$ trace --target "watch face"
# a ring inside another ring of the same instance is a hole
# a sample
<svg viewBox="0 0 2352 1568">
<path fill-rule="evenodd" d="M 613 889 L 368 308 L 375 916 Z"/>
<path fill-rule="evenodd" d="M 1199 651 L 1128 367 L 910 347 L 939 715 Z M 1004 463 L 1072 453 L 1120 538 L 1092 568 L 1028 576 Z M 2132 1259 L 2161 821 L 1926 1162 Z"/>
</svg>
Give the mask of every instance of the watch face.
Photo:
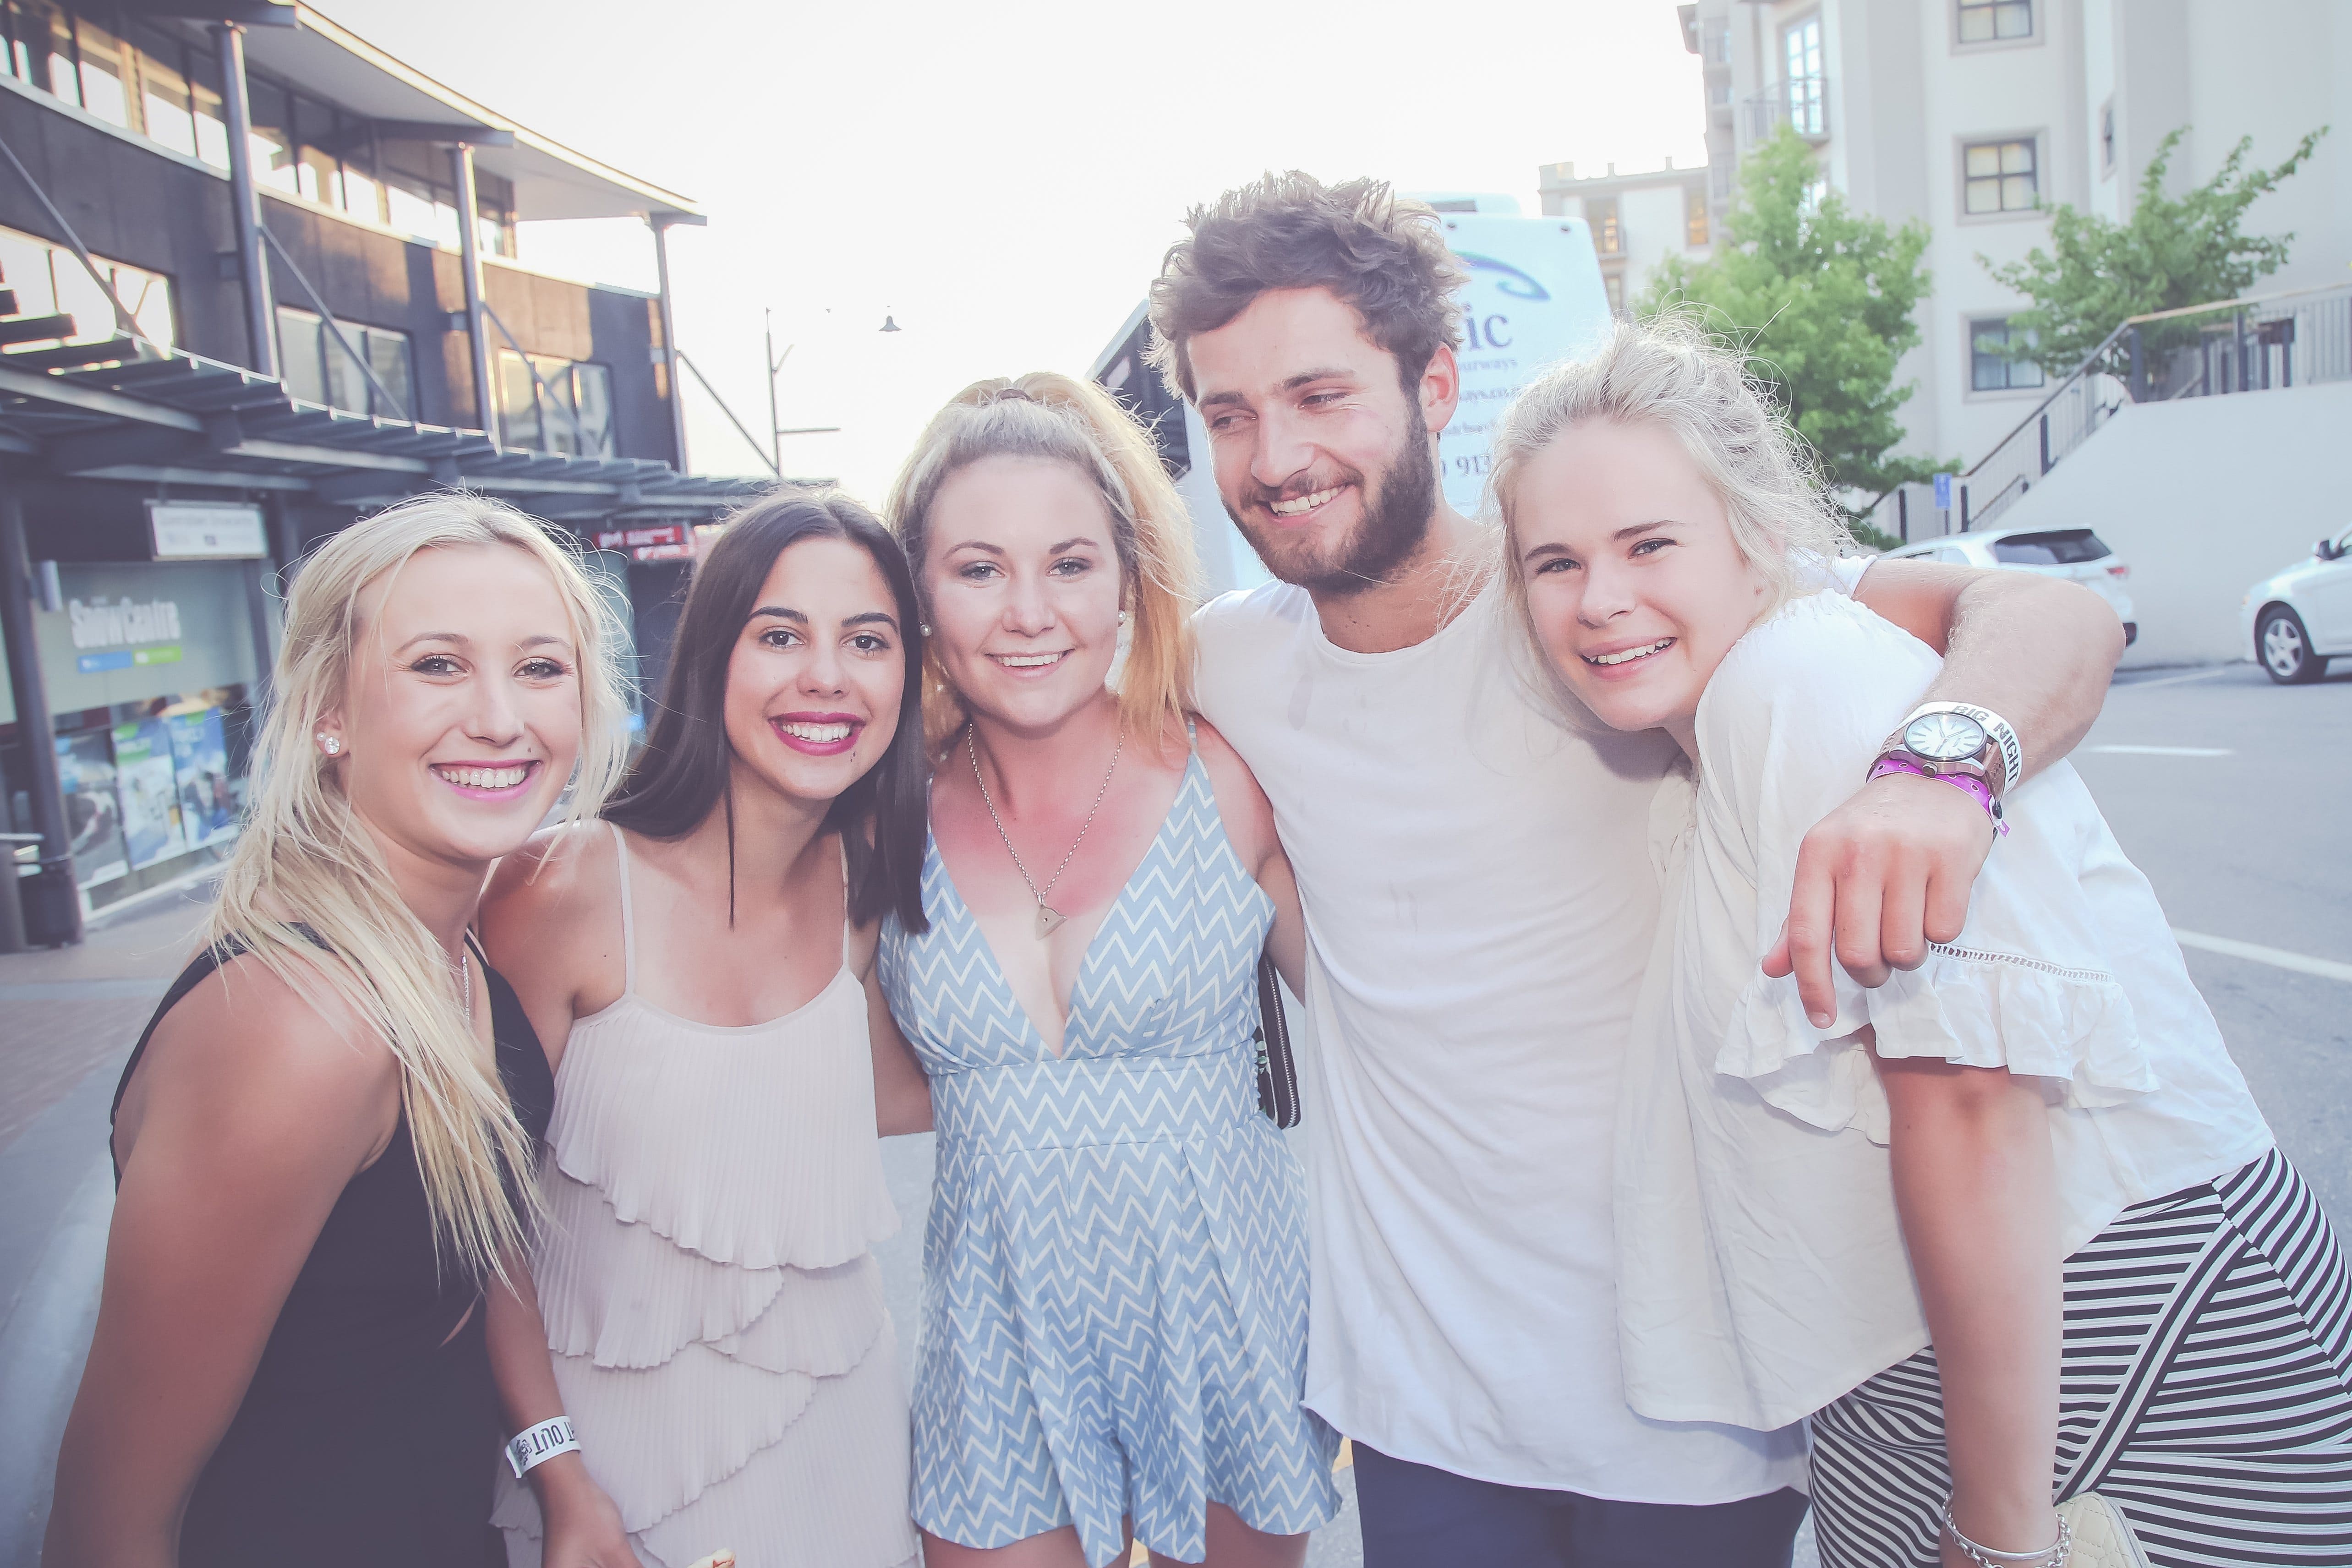
<svg viewBox="0 0 2352 1568">
<path fill-rule="evenodd" d="M 1948 711 L 1923 716 L 1912 721 L 1904 730 L 1904 746 L 1914 754 L 1935 761 L 1954 761 L 1978 757 L 1987 747 L 1988 734 L 1979 723 L 1963 715 Z"/>
</svg>

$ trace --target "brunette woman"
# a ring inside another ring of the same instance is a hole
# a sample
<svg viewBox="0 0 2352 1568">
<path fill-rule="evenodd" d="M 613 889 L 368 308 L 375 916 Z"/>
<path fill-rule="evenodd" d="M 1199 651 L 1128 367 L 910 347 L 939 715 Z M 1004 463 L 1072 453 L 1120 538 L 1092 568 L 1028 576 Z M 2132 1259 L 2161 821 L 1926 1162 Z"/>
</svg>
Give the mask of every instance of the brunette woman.
<svg viewBox="0 0 2352 1568">
<path fill-rule="evenodd" d="M 589 1470 L 615 1500 L 632 1541 L 647 1563 L 677 1565 L 729 1548 L 750 1568 L 887 1568 L 917 1552 L 907 1511 L 908 1407 L 872 1243 L 896 1230 L 876 1134 L 929 1128 L 929 1092 L 873 991 L 874 923 L 886 913 L 917 921 L 923 773 L 914 590 L 897 542 L 847 497 L 786 488 L 743 509 L 696 569 L 646 748 L 600 822 L 553 831 L 501 869 L 484 913 L 488 941 L 544 1040 L 557 1043 L 556 1107 L 543 1177 L 551 1220 L 533 1268 L 553 1361 L 551 1387 L 576 1420 Z M 542 1519 L 530 1492 L 505 1483 L 498 1515 L 515 1564 L 537 1562 Z"/>
<path fill-rule="evenodd" d="M 395 1568 L 498 1561 L 488 1521 L 505 1390 L 511 1432 L 563 1414 L 527 1390 L 548 1362 L 527 1295 L 511 1292 L 532 1207 L 532 1146 L 550 1113 L 549 1065 L 512 992 L 466 937 L 490 864 L 521 847 L 571 783 L 570 810 L 593 811 L 618 773 L 625 731 L 602 604 L 571 559 L 531 519 L 475 496 L 426 497 L 353 526 L 306 559 L 295 582 L 252 777 L 252 805 L 209 920 L 205 948 L 173 986 L 130 1059 L 116 1102 L 113 1148 L 119 1182 L 96 1335 L 61 1449 L 44 1562 L 51 1568 L 296 1568 L 326 1561 Z M 531 1469 L 551 1524 L 550 1562 L 622 1568 L 631 1561 L 612 1511 L 569 1452 Z"/>
<path fill-rule="evenodd" d="M 935 418 L 895 486 L 889 512 L 917 570 L 930 622 L 930 734 L 939 749 L 923 872 L 921 919 L 886 923 L 881 973 L 893 1012 L 930 1074 L 940 1131 L 915 1404 L 915 1509 L 931 1568 L 1124 1563 L 1137 1536 L 1158 1562 L 1292 1566 L 1335 1507 L 1332 1433 L 1300 1406 L 1307 1308 L 1304 1179 L 1255 1097 L 1256 964 L 1268 943 L 1295 988 L 1305 941 L 1295 889 L 1264 795 L 1230 746 L 1189 715 L 1191 526 L 1147 436 L 1100 389 L 1055 374 L 970 387 Z"/>
<path fill-rule="evenodd" d="M 1532 385 L 1505 420 L 1495 466 L 1510 582 L 1533 640 L 1577 706 L 1613 728 L 1664 730 L 1696 771 L 1670 784 L 1654 816 L 1653 852 L 1668 873 L 1657 967 L 1628 1068 L 1617 1141 L 1621 1337 L 1629 1401 L 1648 1417 L 1777 1428 L 1810 1416 L 1818 1538 L 1828 1568 L 2057 1568 L 2082 1544 L 2078 1562 L 2248 1565 L 2352 1561 L 2352 1286 L 2329 1222 L 2274 1143 L 2188 972 L 2158 904 L 2070 767 L 2021 756 L 2004 720 L 1981 707 L 1927 701 L 1940 663 L 1929 649 L 1817 578 L 1843 535 L 1790 434 L 1729 353 L 1680 327 L 1622 328 L 1603 352 Z M 1765 976 L 1805 832 L 1864 776 L 1893 770 L 1977 800 L 1991 849 L 1958 937 L 1874 991 L 1839 977 L 1835 1017 L 1810 1018 L 1790 978 Z"/>
</svg>

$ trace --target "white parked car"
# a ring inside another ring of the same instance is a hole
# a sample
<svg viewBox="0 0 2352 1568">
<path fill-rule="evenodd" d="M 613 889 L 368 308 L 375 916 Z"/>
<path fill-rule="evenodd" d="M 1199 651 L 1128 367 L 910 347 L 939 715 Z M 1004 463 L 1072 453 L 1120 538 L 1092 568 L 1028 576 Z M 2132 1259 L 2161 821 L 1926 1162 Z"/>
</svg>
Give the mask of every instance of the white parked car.
<svg viewBox="0 0 2352 1568">
<path fill-rule="evenodd" d="M 2025 570 L 2080 582 L 2104 597 L 2119 615 L 2128 645 L 2137 638 L 2134 605 L 2125 587 L 2131 568 L 2089 528 L 1969 531 L 1910 544 L 1885 552 L 1885 559 L 1919 559 L 1972 567 Z"/>
<path fill-rule="evenodd" d="M 2352 528 L 2317 542 L 2310 557 L 2252 586 L 2242 604 L 2242 628 L 2256 659 L 2274 683 L 2305 684 L 2321 679 L 2331 657 L 2352 656 Z"/>
</svg>

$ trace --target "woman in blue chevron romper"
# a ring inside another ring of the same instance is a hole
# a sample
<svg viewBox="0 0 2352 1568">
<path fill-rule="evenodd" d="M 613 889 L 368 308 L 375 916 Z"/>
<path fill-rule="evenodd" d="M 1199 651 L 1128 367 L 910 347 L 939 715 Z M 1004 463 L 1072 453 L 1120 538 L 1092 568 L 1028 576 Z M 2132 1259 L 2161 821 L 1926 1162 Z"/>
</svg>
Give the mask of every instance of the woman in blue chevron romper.
<svg viewBox="0 0 2352 1568">
<path fill-rule="evenodd" d="M 1104 1568 L 1142 1540 L 1155 1562 L 1292 1568 L 1339 1503 L 1330 1473 L 1337 1437 L 1301 1406 L 1308 1291 L 1303 1176 L 1256 1102 L 1255 970 L 1266 946 L 1294 984 L 1305 941 L 1296 893 L 1265 796 L 1224 740 L 1188 716 L 1192 559 L 1188 519 L 1148 437 L 1106 393 L 1064 376 L 1035 374 L 970 387 L 937 415 L 897 483 L 887 510 L 915 569 L 929 625 L 927 707 L 937 767 L 921 883 L 928 932 L 886 923 L 878 964 L 891 1011 L 930 1076 L 940 1139 L 916 1382 L 914 1511 L 931 1568 Z"/>
</svg>

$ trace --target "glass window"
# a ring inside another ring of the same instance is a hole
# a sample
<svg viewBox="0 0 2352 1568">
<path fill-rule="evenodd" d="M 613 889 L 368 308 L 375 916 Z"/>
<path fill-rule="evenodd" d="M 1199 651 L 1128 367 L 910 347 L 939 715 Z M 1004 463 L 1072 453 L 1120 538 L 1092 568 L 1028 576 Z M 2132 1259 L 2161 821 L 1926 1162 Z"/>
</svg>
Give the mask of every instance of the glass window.
<svg viewBox="0 0 2352 1568">
<path fill-rule="evenodd" d="M 526 358 L 509 350 L 500 350 L 497 370 L 501 444 L 554 454 L 616 456 L 608 367 L 535 355 Z"/>
<path fill-rule="evenodd" d="M 2031 37 L 2034 30 L 2032 0 L 1958 0 L 1958 40 L 1966 44 Z"/>
<path fill-rule="evenodd" d="M 63 100 L 80 107 L 81 98 L 76 61 L 76 48 L 71 20 L 58 5 L 37 2 L 27 6 L 36 73 L 45 73 L 49 91 Z M 39 57 L 44 51 L 47 56 L 45 66 Z"/>
<path fill-rule="evenodd" d="M 1822 22 L 1817 14 L 1783 30 L 1784 79 L 1788 95 L 1787 109 L 1791 128 L 1801 136 L 1825 135 L 1825 91 Z"/>
<path fill-rule="evenodd" d="M 408 340 L 403 332 L 347 322 L 338 323 L 349 351 L 335 340 L 335 329 L 311 312 L 280 305 L 278 308 L 282 380 L 289 392 L 306 401 L 351 413 L 396 419 L 411 418 L 407 404 L 413 379 Z M 378 399 L 353 355 L 363 357 L 394 402 Z"/>
<path fill-rule="evenodd" d="M 376 413 L 415 420 L 415 408 L 408 339 L 404 333 L 367 328 L 364 348 L 377 380 L 396 402 L 394 408 L 376 408 Z"/>
<path fill-rule="evenodd" d="M 396 175 L 385 181 L 384 187 L 387 207 L 387 221 L 390 226 L 420 239 L 431 240 L 436 223 L 436 207 L 429 192 L 420 193 L 408 179 Z"/>
<path fill-rule="evenodd" d="M 2028 361 L 2011 361 L 2003 352 L 2013 341 L 2032 342 L 2030 334 L 2013 335 L 2007 318 L 1976 320 L 1970 328 L 1971 390 L 1980 392 L 2040 387 L 2044 378 L 2041 367 Z"/>
<path fill-rule="evenodd" d="M 1604 275 L 1604 289 L 1611 311 L 1614 315 L 1622 317 L 1625 313 L 1623 281 L 1621 274 L 1610 273 Z"/>
<path fill-rule="evenodd" d="M 594 363 L 581 363 L 573 366 L 575 412 L 592 455 L 617 456 L 608 367 Z"/>
<path fill-rule="evenodd" d="M 258 183 L 291 193 L 299 193 L 289 96 L 265 79 L 248 77 L 248 92 L 252 126 L 250 138 L 255 177 Z"/>
<path fill-rule="evenodd" d="M 375 181 L 360 167 L 346 162 L 341 165 L 341 177 L 344 210 L 373 222 L 383 223 L 382 190 Z"/>
<path fill-rule="evenodd" d="M 16 294 L 17 314 L 31 317 L 62 312 L 75 318 L 72 343 L 105 342 L 117 335 L 116 318 L 105 288 L 112 288 L 142 333 L 165 348 L 175 342 L 175 321 L 169 277 L 99 256 L 91 257 L 106 285 L 92 277 L 71 249 L 13 230 L 0 229 L 0 281 Z M 45 346 L 29 342 L 13 347 L 27 349 Z"/>
<path fill-rule="evenodd" d="M 314 404 L 331 405 L 325 374 L 324 359 L 327 347 L 323 340 L 322 320 L 310 313 L 282 306 L 278 308 L 280 368 L 280 378 L 289 394 Z"/>
<path fill-rule="evenodd" d="M 87 19 L 79 19 L 77 38 L 82 107 L 111 123 L 134 130 L 131 115 L 131 66 L 119 39 Z"/>
<path fill-rule="evenodd" d="M 1970 143 L 1964 148 L 1964 213 L 1975 214 L 2032 210 L 2039 205 L 2036 145 L 2032 138 Z"/>
<path fill-rule="evenodd" d="M 1596 254 L 1602 256 L 1615 256 L 1623 253 L 1623 235 L 1619 219 L 1619 205 L 1615 199 L 1588 199 L 1585 204 L 1586 218 L 1591 230 Z"/>
<path fill-rule="evenodd" d="M 191 112 L 194 119 L 197 157 L 216 168 L 227 169 L 229 160 L 226 117 L 216 61 L 204 49 L 191 48 L 186 56 Z"/>
<path fill-rule="evenodd" d="M 1685 187 L 1685 246 L 1691 248 L 1700 248 L 1710 245 L 1710 227 L 1706 194 L 1703 186 L 1693 185 Z"/>
<path fill-rule="evenodd" d="M 1994 541 L 1991 548 L 1995 560 L 2008 564 L 2038 566 L 2082 564 L 2111 557 L 2113 550 L 2090 529 L 2064 529 L 2039 533 L 2012 535 Z"/>
<path fill-rule="evenodd" d="M 194 122 L 191 113 L 188 85 L 178 66 L 183 53 L 174 41 L 141 24 L 130 36 L 135 43 L 142 125 L 147 137 L 175 152 L 193 157 L 196 150 Z"/>
</svg>

